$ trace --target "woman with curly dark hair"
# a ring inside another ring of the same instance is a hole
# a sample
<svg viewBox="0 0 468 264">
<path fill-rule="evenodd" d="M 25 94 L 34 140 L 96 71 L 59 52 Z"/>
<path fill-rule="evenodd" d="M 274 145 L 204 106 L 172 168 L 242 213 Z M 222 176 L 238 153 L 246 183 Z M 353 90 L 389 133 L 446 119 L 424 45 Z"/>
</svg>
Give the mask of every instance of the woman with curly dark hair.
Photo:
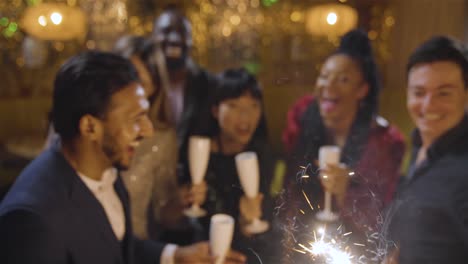
<svg viewBox="0 0 468 264">
<path fill-rule="evenodd" d="M 288 124 L 283 134 L 283 143 L 290 154 L 288 166 L 289 174 L 285 183 L 287 190 L 286 200 L 287 214 L 292 217 L 297 215 L 296 221 L 290 222 L 288 228 L 299 232 L 290 232 L 289 246 L 293 247 L 305 237 L 310 241 L 311 228 L 315 223 L 315 212 L 303 214 L 299 211 L 310 212 L 309 205 L 304 196 L 302 190 L 307 195 L 313 207 L 321 206 L 325 190 L 334 196 L 333 204 L 347 230 L 352 230 L 354 239 L 361 244 L 364 237 L 376 232 L 381 221 L 380 214 L 385 205 L 391 200 L 400 175 L 400 167 L 405 148 L 402 134 L 378 114 L 378 100 L 380 85 L 377 67 L 373 58 L 371 45 L 366 33 L 358 30 L 354 30 L 344 35 L 337 50 L 326 59 L 317 78 L 315 95 L 302 98 L 288 113 Z M 319 148 L 326 145 L 335 145 L 341 148 L 341 165 L 328 165 L 319 169 L 324 177 L 319 177 L 319 170 L 317 163 Z M 296 236 L 309 227 L 305 236 Z"/>
</svg>

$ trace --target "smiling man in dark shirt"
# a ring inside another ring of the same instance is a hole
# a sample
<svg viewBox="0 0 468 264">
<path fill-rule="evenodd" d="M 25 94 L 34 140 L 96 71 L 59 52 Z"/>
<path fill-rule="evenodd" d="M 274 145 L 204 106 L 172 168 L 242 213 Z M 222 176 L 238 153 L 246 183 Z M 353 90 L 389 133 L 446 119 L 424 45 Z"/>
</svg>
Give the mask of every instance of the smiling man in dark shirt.
<svg viewBox="0 0 468 264">
<path fill-rule="evenodd" d="M 454 40 L 446 37 L 434 37 L 417 48 L 410 57 L 407 67 L 407 107 L 413 121 L 417 127 L 413 135 L 414 150 L 408 176 L 401 185 L 392 208 L 392 217 L 390 221 L 390 234 L 398 248 L 397 258 L 399 264 L 416 263 L 466 263 L 468 259 L 468 119 L 465 112 L 465 103 L 467 98 L 468 72 L 468 61 L 464 54 L 463 47 Z"/>
</svg>

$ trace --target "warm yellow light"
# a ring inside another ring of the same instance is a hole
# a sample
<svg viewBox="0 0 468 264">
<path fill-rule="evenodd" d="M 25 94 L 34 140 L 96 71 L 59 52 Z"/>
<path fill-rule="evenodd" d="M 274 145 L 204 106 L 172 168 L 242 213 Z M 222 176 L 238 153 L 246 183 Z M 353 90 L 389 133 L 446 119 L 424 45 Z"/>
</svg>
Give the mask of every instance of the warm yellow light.
<svg viewBox="0 0 468 264">
<path fill-rule="evenodd" d="M 291 13 L 290 17 L 291 21 L 296 22 L 298 22 L 302 20 L 303 18 L 303 17 L 302 13 L 298 11 L 295 11 Z"/>
<path fill-rule="evenodd" d="M 230 22 L 234 25 L 239 25 L 241 21 L 241 19 L 238 15 L 234 15 L 230 17 Z"/>
<path fill-rule="evenodd" d="M 255 23 L 260 24 L 262 24 L 264 21 L 265 20 L 262 14 L 260 14 L 256 16 L 255 19 Z"/>
<path fill-rule="evenodd" d="M 47 20 L 45 16 L 39 16 L 38 19 L 38 23 L 42 26 L 44 27 L 47 26 Z"/>
<path fill-rule="evenodd" d="M 242 14 L 246 12 L 247 8 L 247 7 L 244 3 L 240 3 L 237 7 L 237 10 L 240 11 L 238 12 Z"/>
<path fill-rule="evenodd" d="M 255 8 L 259 7 L 260 3 L 260 1 L 258 0 L 253 0 L 251 1 L 251 5 L 254 9 Z"/>
<path fill-rule="evenodd" d="M 20 20 L 20 27 L 29 35 L 41 40 L 64 41 L 75 39 L 83 40 L 85 38 L 87 26 L 85 13 L 79 8 L 69 6 L 63 3 L 40 3 L 40 4 L 28 6 L 24 11 Z"/>
<path fill-rule="evenodd" d="M 377 38 L 378 34 L 376 31 L 372 30 L 368 32 L 368 36 L 370 40 L 375 40 Z"/>
<path fill-rule="evenodd" d="M 91 50 L 96 48 L 96 44 L 95 41 L 91 40 L 88 40 L 86 43 L 86 47 Z"/>
<path fill-rule="evenodd" d="M 388 16 L 385 20 L 385 24 L 390 27 L 394 25 L 395 24 L 395 20 L 392 16 Z"/>
<path fill-rule="evenodd" d="M 307 32 L 317 36 L 337 37 L 356 27 L 358 19 L 358 15 L 356 10 L 348 5 L 340 4 L 322 4 L 320 5 L 316 5 L 312 7 L 304 13 L 305 15 L 304 19 Z"/>
<path fill-rule="evenodd" d="M 228 37 L 230 36 L 232 32 L 230 27 L 226 26 L 224 26 L 222 30 L 222 32 L 223 36 Z"/>
<path fill-rule="evenodd" d="M 327 23 L 330 25 L 332 25 L 336 24 L 336 23 L 338 19 L 337 14 L 333 12 L 330 12 L 327 16 L 326 21 L 327 19 Z"/>
<path fill-rule="evenodd" d="M 50 18 L 53 24 L 58 25 L 62 22 L 62 16 L 61 14 L 57 12 L 53 12 L 50 16 Z"/>
</svg>

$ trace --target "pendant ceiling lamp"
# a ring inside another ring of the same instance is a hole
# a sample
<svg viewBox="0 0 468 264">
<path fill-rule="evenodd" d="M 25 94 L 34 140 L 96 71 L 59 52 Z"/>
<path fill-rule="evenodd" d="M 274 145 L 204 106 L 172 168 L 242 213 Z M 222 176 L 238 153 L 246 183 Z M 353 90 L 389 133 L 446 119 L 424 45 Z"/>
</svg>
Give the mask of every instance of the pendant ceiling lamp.
<svg viewBox="0 0 468 264">
<path fill-rule="evenodd" d="M 20 21 L 20 25 L 25 32 L 34 37 L 41 40 L 62 41 L 77 39 L 83 40 L 86 35 L 86 16 L 82 10 L 78 8 L 59 3 L 42 3 L 37 5 L 31 6 L 26 9 Z"/>
<path fill-rule="evenodd" d="M 340 36 L 357 26 L 358 16 L 357 11 L 353 8 L 344 4 L 324 4 L 311 7 L 306 13 L 306 20 L 305 20 L 307 32 L 313 35 L 320 36 Z"/>
</svg>

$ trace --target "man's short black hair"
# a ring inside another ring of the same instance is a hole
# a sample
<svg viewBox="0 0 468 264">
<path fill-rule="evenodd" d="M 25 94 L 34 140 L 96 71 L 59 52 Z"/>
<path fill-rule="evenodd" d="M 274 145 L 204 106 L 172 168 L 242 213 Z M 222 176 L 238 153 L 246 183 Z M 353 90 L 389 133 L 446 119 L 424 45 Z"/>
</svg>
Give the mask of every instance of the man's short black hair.
<svg viewBox="0 0 468 264">
<path fill-rule="evenodd" d="M 458 41 L 452 38 L 445 36 L 435 36 L 425 42 L 413 51 L 409 58 L 407 65 L 407 75 L 409 72 L 415 65 L 426 63 L 430 63 L 442 61 L 447 61 L 452 62 L 458 65 L 462 72 L 464 83 L 466 89 L 468 86 L 468 60 L 466 48 Z"/>
<path fill-rule="evenodd" d="M 118 55 L 106 52 L 88 51 L 77 55 L 68 60 L 58 71 L 54 84 L 51 118 L 54 127 L 57 133 L 61 136 L 62 140 L 67 140 L 74 139 L 79 133 L 79 121 L 84 115 L 89 114 L 99 118 L 104 118 L 108 109 L 111 97 L 115 93 L 132 83 L 138 81 L 138 76 L 136 70 L 130 61 Z"/>
</svg>

